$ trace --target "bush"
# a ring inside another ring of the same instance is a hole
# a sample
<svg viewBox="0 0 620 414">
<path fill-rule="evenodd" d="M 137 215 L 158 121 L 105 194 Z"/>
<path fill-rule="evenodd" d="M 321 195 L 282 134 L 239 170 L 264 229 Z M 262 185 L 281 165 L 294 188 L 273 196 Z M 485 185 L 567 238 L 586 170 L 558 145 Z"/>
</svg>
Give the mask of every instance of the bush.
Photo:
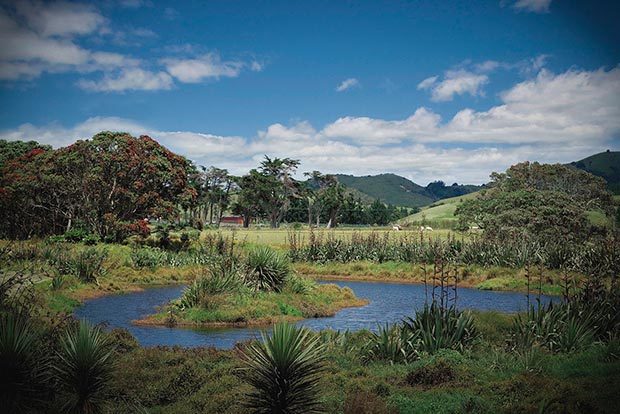
<svg viewBox="0 0 620 414">
<path fill-rule="evenodd" d="M 178 303 L 178 307 L 182 309 L 190 308 L 199 306 L 204 307 L 208 307 L 209 301 L 213 295 L 232 292 L 239 291 L 243 283 L 242 269 L 235 260 L 226 260 L 222 259 L 206 266 L 203 270 L 203 274 L 198 277 L 193 283 L 186 288 Z"/>
<path fill-rule="evenodd" d="M 418 355 L 414 346 L 414 337 L 407 331 L 397 325 L 391 326 L 387 325 L 379 327 L 377 334 L 373 332 L 364 349 L 365 360 L 382 360 L 391 363 L 407 363 L 417 359 Z"/>
<path fill-rule="evenodd" d="M 451 381 L 456 377 L 454 370 L 448 362 L 442 359 L 438 359 L 435 363 L 420 367 L 408 373 L 405 380 L 410 385 L 423 385 L 434 386 Z"/>
<path fill-rule="evenodd" d="M 248 281 L 253 285 L 256 290 L 280 292 L 284 286 L 285 281 L 290 275 L 290 266 L 288 260 L 285 256 L 266 246 L 259 246 L 249 252 L 247 260 L 248 272 Z"/>
<path fill-rule="evenodd" d="M 459 311 L 453 306 L 447 308 L 441 306 L 435 301 L 430 306 L 426 304 L 422 310 L 416 312 L 415 319 L 407 318 L 403 324 L 403 330 L 408 331 L 413 338 L 416 349 L 432 354 L 442 349 L 452 349 L 461 351 L 472 342 L 477 335 L 473 317 L 470 313 Z"/>
<path fill-rule="evenodd" d="M 105 268 L 104 263 L 107 257 L 107 250 L 100 250 L 95 247 L 88 247 L 72 252 L 58 249 L 50 259 L 50 264 L 55 267 L 56 271 L 61 275 L 72 275 L 76 277 L 81 281 L 87 283 L 98 283 L 98 278 L 106 273 L 107 269 Z"/>
<path fill-rule="evenodd" d="M 106 390 L 109 383 L 112 379 L 113 367 L 113 348 L 109 340 L 99 328 L 90 326 L 87 322 L 81 322 L 76 330 L 69 330 L 61 341 L 58 357 L 52 367 L 61 392 L 63 396 L 62 412 L 92 413 L 101 411 L 106 399 Z"/>
<path fill-rule="evenodd" d="M 244 402 L 246 406 L 258 412 L 273 413 L 307 413 L 320 412 L 320 405 L 318 397 L 318 382 L 324 370 L 323 360 L 325 360 L 324 345 L 320 344 L 318 337 L 312 338 L 311 332 L 305 328 L 299 328 L 286 323 L 282 323 L 274 326 L 271 337 L 267 337 L 262 333 L 262 343 L 249 345 L 247 349 L 243 354 L 243 366 L 239 372 L 241 378 L 251 385 L 253 390 L 248 393 Z"/>
</svg>

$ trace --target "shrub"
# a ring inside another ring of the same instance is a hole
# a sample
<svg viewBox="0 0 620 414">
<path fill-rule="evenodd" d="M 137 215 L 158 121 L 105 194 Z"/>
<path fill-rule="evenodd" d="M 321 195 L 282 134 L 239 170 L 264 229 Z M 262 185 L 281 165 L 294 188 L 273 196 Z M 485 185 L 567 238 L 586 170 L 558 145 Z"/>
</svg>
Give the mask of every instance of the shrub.
<svg viewBox="0 0 620 414">
<path fill-rule="evenodd" d="M 247 395 L 246 406 L 258 412 L 271 413 L 305 413 L 320 412 L 320 404 L 318 398 L 318 385 L 319 379 L 324 370 L 323 362 L 325 358 L 324 345 L 320 344 L 318 337 L 312 338 L 309 330 L 285 323 L 274 325 L 272 336 L 268 338 L 262 333 L 262 343 L 251 344 L 243 354 L 243 366 L 239 372 L 240 376 L 254 388 Z"/>
<path fill-rule="evenodd" d="M 0 406 L 7 412 L 28 412 L 40 402 L 41 395 L 38 395 L 36 384 L 42 379 L 40 370 L 36 368 L 41 365 L 36 357 L 36 337 L 32 325 L 24 319 L 13 314 L 5 314 L 0 317 L 0 384 Z"/>
<path fill-rule="evenodd" d="M 424 385 L 435 386 L 453 380 L 455 377 L 455 372 L 449 363 L 442 359 L 440 359 L 432 364 L 431 364 L 420 367 L 408 373 L 405 380 L 410 385 Z"/>
<path fill-rule="evenodd" d="M 288 260 L 285 256 L 266 246 L 259 246 L 249 252 L 247 260 L 248 272 L 248 281 L 253 285 L 256 290 L 280 292 L 284 286 L 286 280 L 290 274 L 290 266 Z"/>
<path fill-rule="evenodd" d="M 526 351 L 535 346 L 541 346 L 553 352 L 569 352 L 583 349 L 595 342 L 596 334 L 595 327 L 597 323 L 596 314 L 586 311 L 580 312 L 566 303 L 554 305 L 551 303 L 547 306 L 531 306 L 525 315 L 517 315 L 514 321 L 511 340 L 514 348 L 519 351 Z"/>
<path fill-rule="evenodd" d="M 58 382 L 62 395 L 62 412 L 91 413 L 100 412 L 106 400 L 106 389 L 112 378 L 113 368 L 113 346 L 100 329 L 82 321 L 76 330 L 68 330 L 61 341 L 57 359 L 52 367 L 55 377 Z"/>
<path fill-rule="evenodd" d="M 64 240 L 66 241 L 75 243 L 80 242 L 89 235 L 88 231 L 84 229 L 76 227 L 74 227 L 65 232 L 63 236 Z"/>
<path fill-rule="evenodd" d="M 316 286 L 316 282 L 308 278 L 303 277 L 293 274 L 291 274 L 286 280 L 284 289 L 292 293 L 299 294 L 306 294 L 312 291 Z"/>
<path fill-rule="evenodd" d="M 98 277 L 104 275 L 106 271 L 104 264 L 107 257 L 107 251 L 98 249 L 94 247 L 89 247 L 78 251 L 69 258 L 68 266 L 70 270 L 70 273 L 77 277 L 81 281 L 87 283 L 98 283 Z"/>
<path fill-rule="evenodd" d="M 182 309 L 190 308 L 199 306 L 206 307 L 211 296 L 229 292 L 238 291 L 243 284 L 242 270 L 236 260 L 226 260 L 222 259 L 208 265 L 203 269 L 203 273 L 190 285 L 185 290 L 178 303 L 178 307 Z"/>
<path fill-rule="evenodd" d="M 140 268 L 150 268 L 152 271 L 163 263 L 163 253 L 160 249 L 146 248 L 135 248 L 131 250 L 130 256 L 133 267 Z"/>
<path fill-rule="evenodd" d="M 407 318 L 403 324 L 403 330 L 408 331 L 415 339 L 415 347 L 419 350 L 433 354 L 442 349 L 453 349 L 461 351 L 478 335 L 475 326 L 473 316 L 467 312 L 459 311 L 453 306 L 447 308 L 441 306 L 435 301 L 429 306 L 427 303 L 422 310 L 416 312 L 415 319 Z"/>
<path fill-rule="evenodd" d="M 386 361 L 392 364 L 397 363 L 407 363 L 417 359 L 417 353 L 414 347 L 415 338 L 407 331 L 397 325 L 391 326 L 387 325 L 379 327 L 377 334 L 373 332 L 364 349 L 364 355 L 366 360 L 381 360 Z"/>
</svg>

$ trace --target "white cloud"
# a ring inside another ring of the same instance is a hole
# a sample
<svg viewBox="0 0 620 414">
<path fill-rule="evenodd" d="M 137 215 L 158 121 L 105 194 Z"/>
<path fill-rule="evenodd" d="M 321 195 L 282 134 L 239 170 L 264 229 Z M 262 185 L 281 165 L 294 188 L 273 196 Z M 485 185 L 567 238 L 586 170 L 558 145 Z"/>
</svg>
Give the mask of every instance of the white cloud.
<svg viewBox="0 0 620 414">
<path fill-rule="evenodd" d="M 538 13 L 545 13 L 549 12 L 550 6 L 552 0 L 518 0 L 514 2 L 512 7 L 517 10 L 522 11 Z"/>
<path fill-rule="evenodd" d="M 264 68 L 264 63 L 263 63 L 256 61 L 252 61 L 250 65 L 250 70 L 254 71 L 255 72 L 259 72 L 263 70 Z"/>
<path fill-rule="evenodd" d="M 59 2 L 45 3 L 41 1 L 34 1 L 22 0 L 15 3 L 15 7 L 18 14 L 25 19 L 29 27 L 44 37 L 76 35 L 84 35 L 89 34 L 101 29 L 105 30 L 104 26 L 107 21 L 93 6 L 81 3 L 63 2 Z"/>
<path fill-rule="evenodd" d="M 222 77 L 238 77 L 245 64 L 240 61 L 222 61 L 218 53 L 210 53 L 200 57 L 191 59 L 167 58 L 161 60 L 169 73 L 180 81 L 186 83 L 197 83 L 209 78 L 218 79 Z"/>
<path fill-rule="evenodd" d="M 132 68 L 128 69 L 122 69 L 116 77 L 105 75 L 102 79 L 95 81 L 82 79 L 78 81 L 78 86 L 83 89 L 98 92 L 121 92 L 129 90 L 146 90 L 150 91 L 166 89 L 170 89 L 173 85 L 173 81 L 170 75 L 165 72 L 153 72 L 137 68 Z"/>
<path fill-rule="evenodd" d="M 348 90 L 352 88 L 359 87 L 360 83 L 358 79 L 354 78 L 348 78 L 340 83 L 336 88 L 337 93 L 338 92 L 342 92 Z"/>
<path fill-rule="evenodd" d="M 42 127 L 25 124 L 13 130 L 0 132 L 0 139 L 33 139 L 56 146 L 67 145 L 79 138 L 87 138 L 102 130 L 125 130 L 135 135 L 148 134 L 171 149 L 184 155 L 202 165 L 217 165 L 239 175 L 256 166 L 263 155 L 298 158 L 303 162 L 300 171 L 317 170 L 361 175 L 388 172 L 398 173 L 422 184 L 437 179 L 447 182 L 486 183 L 490 171 L 502 171 L 512 164 L 526 160 L 546 162 L 570 162 L 609 148 L 620 149 L 620 68 L 589 71 L 570 70 L 556 75 L 543 69 L 536 78 L 520 82 L 501 94 L 502 103 L 485 111 L 464 109 L 445 122 L 429 109 L 419 108 L 405 120 L 388 120 L 366 117 L 342 117 L 318 130 L 305 120 L 288 126 L 278 123 L 269 126 L 254 137 L 223 136 L 187 131 L 162 131 L 120 118 L 92 118 L 71 128 L 64 128 L 54 124 Z"/>
<path fill-rule="evenodd" d="M 433 76 L 427 78 L 420 82 L 417 86 L 418 89 L 428 89 L 435 85 L 436 82 L 438 78 L 438 76 Z"/>
<path fill-rule="evenodd" d="M 431 99 L 434 101 L 449 101 L 453 99 L 454 95 L 460 95 L 469 94 L 473 96 L 478 96 L 483 94 L 482 88 L 488 81 L 488 75 L 474 73 L 463 69 L 446 71 L 443 79 L 439 82 L 437 76 L 431 77 L 424 80 L 418 84 L 418 89 L 429 89 L 431 92 Z"/>
<path fill-rule="evenodd" d="M 249 62 L 237 60 L 223 61 L 217 53 L 208 53 L 196 58 L 165 58 L 150 63 L 123 54 L 84 48 L 77 41 L 88 35 L 101 42 L 100 34 L 106 34 L 110 41 L 125 44 L 133 37 L 145 38 L 157 36 L 151 29 L 133 28 L 112 33 L 107 29 L 108 21 L 96 8 L 88 4 L 68 2 L 47 2 L 24 0 L 0 9 L 0 36 L 2 43 L 0 50 L 0 80 L 17 81 L 25 79 L 30 80 L 38 77 L 45 73 L 80 73 L 103 72 L 99 79 L 81 79 L 76 83 L 80 87 L 91 91 L 120 92 L 130 90 L 147 90 L 170 89 L 174 83 L 173 77 L 182 82 L 193 83 L 224 77 L 237 77 L 244 68 L 257 72 L 263 70 L 265 64 L 256 60 Z M 149 2 L 129 1 L 121 5 L 125 7 L 147 6 Z"/>
</svg>

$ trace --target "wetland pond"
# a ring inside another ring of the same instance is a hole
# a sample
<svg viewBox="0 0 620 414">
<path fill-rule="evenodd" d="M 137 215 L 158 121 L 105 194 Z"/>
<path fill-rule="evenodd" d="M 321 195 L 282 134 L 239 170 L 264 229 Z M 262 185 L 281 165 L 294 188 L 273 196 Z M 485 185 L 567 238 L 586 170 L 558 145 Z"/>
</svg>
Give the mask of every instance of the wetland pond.
<svg viewBox="0 0 620 414">
<path fill-rule="evenodd" d="M 87 301 L 75 311 L 76 317 L 96 324 L 105 323 L 111 328 L 125 328 L 131 332 L 142 346 L 182 346 L 187 347 L 210 346 L 226 349 L 232 348 L 237 342 L 259 337 L 261 330 L 269 329 L 256 327 L 242 328 L 237 327 L 198 329 L 184 327 L 140 326 L 133 325 L 132 321 L 154 313 L 158 307 L 180 297 L 185 285 L 148 288 L 142 291 L 101 297 Z M 332 329 L 341 331 L 367 329 L 375 330 L 377 326 L 401 321 L 404 317 L 413 316 L 415 310 L 421 308 L 425 304 L 426 293 L 424 285 L 353 281 L 331 281 L 322 283 L 330 283 L 350 287 L 357 297 L 367 299 L 371 302 L 364 307 L 345 308 L 332 317 L 305 319 L 296 323 L 314 330 Z M 508 292 L 488 291 L 458 287 L 457 305 L 460 309 L 489 310 L 510 313 L 527 310 L 526 294 L 519 292 Z M 555 298 L 542 295 L 541 301 L 544 305 Z M 530 300 L 535 301 L 538 296 L 532 295 Z M 429 296 L 432 288 L 428 287 Z"/>
</svg>

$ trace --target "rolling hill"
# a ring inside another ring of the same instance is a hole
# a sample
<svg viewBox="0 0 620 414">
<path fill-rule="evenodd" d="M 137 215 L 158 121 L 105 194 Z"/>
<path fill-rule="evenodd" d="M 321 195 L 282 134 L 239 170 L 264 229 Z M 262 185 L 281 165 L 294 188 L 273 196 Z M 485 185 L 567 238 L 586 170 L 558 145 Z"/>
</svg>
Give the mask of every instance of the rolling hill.
<svg viewBox="0 0 620 414">
<path fill-rule="evenodd" d="M 609 151 L 596 154 L 575 162 L 569 164 L 575 167 L 581 169 L 603 178 L 607 181 L 609 190 L 615 194 L 620 194 L 620 151 Z"/>
<path fill-rule="evenodd" d="M 419 225 L 424 222 L 430 224 L 431 226 L 435 225 L 439 227 L 451 227 L 457 220 L 454 214 L 458 205 L 465 200 L 476 197 L 479 193 L 479 191 L 478 191 L 455 197 L 443 199 L 421 209 L 419 212 L 406 217 L 401 220 L 397 223 L 404 226 L 411 225 Z"/>
<path fill-rule="evenodd" d="M 365 195 L 371 199 L 379 199 L 386 203 L 398 206 L 413 207 L 421 207 L 427 205 L 444 198 L 467 194 L 480 189 L 480 186 L 470 185 L 461 185 L 455 184 L 448 186 L 439 181 L 431 183 L 425 187 L 417 184 L 408 179 L 394 174 L 388 173 L 372 176 L 358 176 L 335 174 L 339 181 L 348 188 L 353 189 L 360 193 Z"/>
</svg>

